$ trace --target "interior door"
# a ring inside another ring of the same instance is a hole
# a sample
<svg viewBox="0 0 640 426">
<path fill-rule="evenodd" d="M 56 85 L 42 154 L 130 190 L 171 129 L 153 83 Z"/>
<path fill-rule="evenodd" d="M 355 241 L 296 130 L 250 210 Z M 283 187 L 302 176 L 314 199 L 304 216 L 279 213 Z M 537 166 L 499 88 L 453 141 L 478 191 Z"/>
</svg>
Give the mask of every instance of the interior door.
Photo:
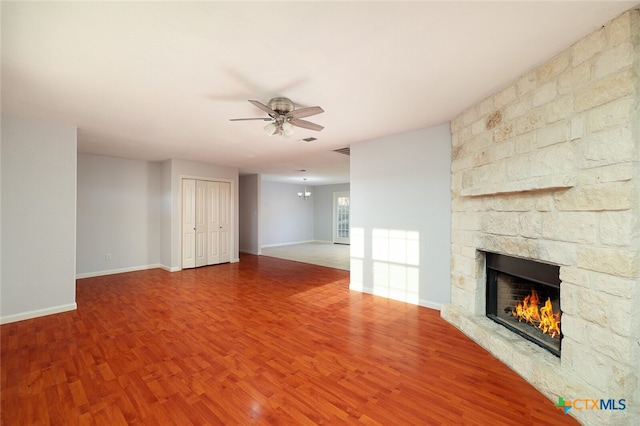
<svg viewBox="0 0 640 426">
<path fill-rule="evenodd" d="M 208 229 L 207 216 L 207 192 L 208 182 L 198 180 L 196 183 L 196 195 L 195 218 L 195 226 L 196 230 L 195 241 L 195 266 L 198 267 L 207 265 L 207 233 Z"/>
<path fill-rule="evenodd" d="M 350 191 L 345 191 L 343 192 L 334 192 L 334 220 L 333 242 L 341 244 L 350 244 L 350 220 L 349 216 L 350 210 Z"/>
<path fill-rule="evenodd" d="M 231 215 L 231 184 L 228 182 L 219 182 L 219 228 L 220 232 L 219 245 L 219 263 L 230 262 L 231 260 L 230 247 L 231 235 L 230 231 Z"/>
<path fill-rule="evenodd" d="M 227 182 L 208 181 L 191 179 L 183 179 L 182 222 L 182 268 L 190 268 L 227 262 L 231 261 L 230 249 L 231 199 L 231 184 Z"/>
<path fill-rule="evenodd" d="M 220 182 L 206 182 L 207 194 L 206 205 L 207 203 L 207 257 L 206 264 L 209 265 L 220 263 L 220 207 Z"/>
</svg>

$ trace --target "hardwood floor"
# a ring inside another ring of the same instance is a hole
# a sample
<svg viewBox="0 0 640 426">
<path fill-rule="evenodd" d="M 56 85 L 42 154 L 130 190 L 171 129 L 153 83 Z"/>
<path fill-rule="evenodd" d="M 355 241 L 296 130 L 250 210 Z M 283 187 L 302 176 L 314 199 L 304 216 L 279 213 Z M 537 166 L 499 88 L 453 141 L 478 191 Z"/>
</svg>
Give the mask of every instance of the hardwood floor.
<svg viewBox="0 0 640 426">
<path fill-rule="evenodd" d="M 439 317 L 439 312 L 348 290 L 349 272 L 268 257 L 242 255 L 241 262 L 170 273 L 159 269 L 77 280 L 78 310 L 1 326 L 1 419 L 3 425 L 72 424 L 116 425 L 120 424 L 177 425 L 202 424 L 345 424 L 390 425 L 451 424 L 481 425 L 578 424 L 517 375 Z"/>
</svg>

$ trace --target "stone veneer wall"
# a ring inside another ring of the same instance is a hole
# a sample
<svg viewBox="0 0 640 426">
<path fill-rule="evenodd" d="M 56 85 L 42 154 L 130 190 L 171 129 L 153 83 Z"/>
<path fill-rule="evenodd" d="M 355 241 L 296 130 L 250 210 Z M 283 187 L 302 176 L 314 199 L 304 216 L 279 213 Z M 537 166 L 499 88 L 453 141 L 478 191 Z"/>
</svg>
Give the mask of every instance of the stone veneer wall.
<svg viewBox="0 0 640 426">
<path fill-rule="evenodd" d="M 626 410 L 569 411 L 585 424 L 635 424 L 640 416 L 640 219 L 640 12 L 632 9 L 498 92 L 472 107 L 452 121 L 452 218 L 451 303 L 442 307 L 442 317 L 473 338 L 554 401 L 560 396 L 568 400 L 583 398 L 626 399 Z M 560 265 L 563 342 L 561 358 L 556 357 L 485 318 L 485 282 L 483 250 Z"/>
</svg>

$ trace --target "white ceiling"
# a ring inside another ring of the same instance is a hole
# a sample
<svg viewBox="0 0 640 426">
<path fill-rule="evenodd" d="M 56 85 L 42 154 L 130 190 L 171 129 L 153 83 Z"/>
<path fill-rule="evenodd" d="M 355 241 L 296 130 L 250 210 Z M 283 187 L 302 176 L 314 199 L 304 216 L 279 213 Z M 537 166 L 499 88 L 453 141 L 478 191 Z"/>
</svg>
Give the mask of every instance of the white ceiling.
<svg viewBox="0 0 640 426">
<path fill-rule="evenodd" d="M 349 157 L 331 151 L 358 142 L 441 124 L 612 19 L 639 2 L 590 1 L 586 2 L 443 2 L 73 2 L 1 2 L 2 25 L 2 112 L 77 125 L 79 152 L 148 160 L 185 159 L 238 167 L 242 173 L 262 173 L 266 179 L 300 183 L 304 174 L 312 185 L 349 182 Z M 266 136 L 261 121 L 230 122 L 230 118 L 267 116 L 246 100 L 253 99 L 265 103 L 273 96 L 287 96 L 300 107 L 320 105 L 326 112 L 306 119 L 326 127 L 321 133 L 299 128 L 292 137 Z M 313 142 L 301 141 L 310 136 L 319 138 Z"/>
</svg>

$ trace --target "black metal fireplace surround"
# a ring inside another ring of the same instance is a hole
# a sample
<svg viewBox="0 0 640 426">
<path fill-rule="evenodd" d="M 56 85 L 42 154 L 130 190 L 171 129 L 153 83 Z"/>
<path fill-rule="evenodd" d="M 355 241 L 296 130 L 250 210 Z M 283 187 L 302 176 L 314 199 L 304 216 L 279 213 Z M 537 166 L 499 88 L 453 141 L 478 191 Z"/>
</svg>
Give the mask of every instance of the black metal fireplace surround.
<svg viewBox="0 0 640 426">
<path fill-rule="evenodd" d="M 554 313 L 560 313 L 560 289 L 559 266 L 493 253 L 485 252 L 486 262 L 487 289 L 486 294 L 486 313 L 488 317 L 516 333 L 546 349 L 555 355 L 560 357 L 562 334 L 559 332 L 546 334 L 530 323 L 519 318 L 514 314 L 517 305 L 534 292 L 539 298 L 539 304 L 543 307 L 548 300 Z"/>
</svg>

